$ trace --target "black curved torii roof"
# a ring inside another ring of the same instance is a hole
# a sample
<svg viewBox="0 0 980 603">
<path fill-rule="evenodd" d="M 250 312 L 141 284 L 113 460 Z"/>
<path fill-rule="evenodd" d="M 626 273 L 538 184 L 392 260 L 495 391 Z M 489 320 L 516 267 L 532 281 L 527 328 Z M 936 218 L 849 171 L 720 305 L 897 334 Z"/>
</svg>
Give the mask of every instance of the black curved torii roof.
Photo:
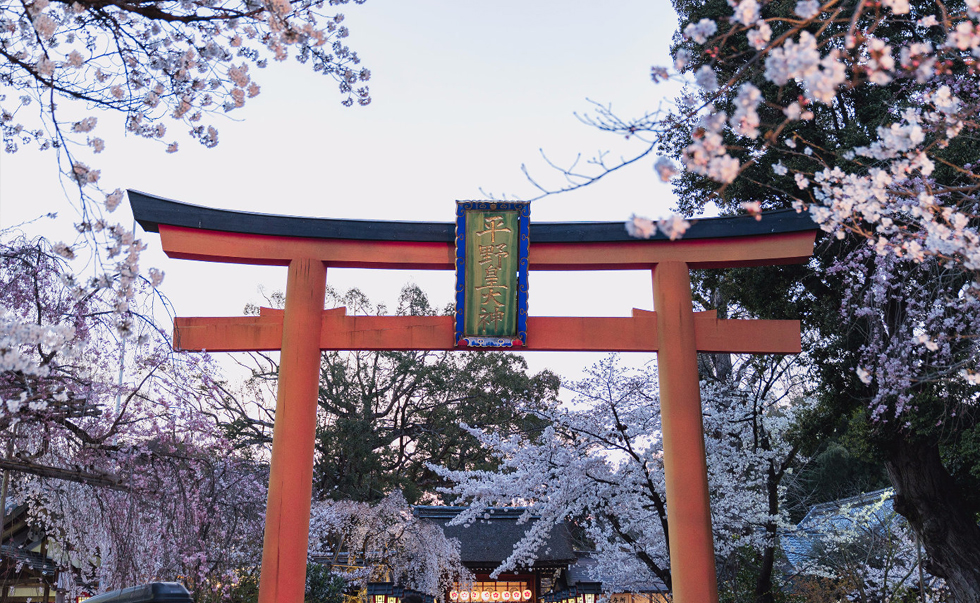
<svg viewBox="0 0 980 603">
<path fill-rule="evenodd" d="M 161 224 L 165 225 L 223 232 L 318 239 L 338 239 L 376 241 L 450 242 L 455 242 L 455 222 L 417 222 L 331 219 L 289 216 L 215 209 L 171 200 L 129 189 L 128 194 L 135 219 L 146 232 L 158 232 Z M 791 210 L 765 211 L 758 220 L 753 216 L 743 216 L 690 219 L 691 225 L 682 238 L 686 240 L 755 236 L 818 230 L 808 213 Z M 622 222 L 600 222 L 536 223 L 532 221 L 530 229 L 532 243 L 558 243 L 639 241 L 627 233 Z M 659 231 L 647 240 L 664 242 L 668 237 Z"/>
</svg>

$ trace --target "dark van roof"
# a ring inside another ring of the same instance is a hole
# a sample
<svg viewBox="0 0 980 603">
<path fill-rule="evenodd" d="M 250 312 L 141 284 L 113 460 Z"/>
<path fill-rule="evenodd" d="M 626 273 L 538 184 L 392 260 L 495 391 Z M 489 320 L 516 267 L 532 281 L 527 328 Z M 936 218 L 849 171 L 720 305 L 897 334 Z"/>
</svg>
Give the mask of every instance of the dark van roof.
<svg viewBox="0 0 980 603">
<path fill-rule="evenodd" d="M 112 591 L 87 599 L 85 603 L 193 603 L 189 592 L 182 584 L 174 582 L 156 582 Z"/>
</svg>

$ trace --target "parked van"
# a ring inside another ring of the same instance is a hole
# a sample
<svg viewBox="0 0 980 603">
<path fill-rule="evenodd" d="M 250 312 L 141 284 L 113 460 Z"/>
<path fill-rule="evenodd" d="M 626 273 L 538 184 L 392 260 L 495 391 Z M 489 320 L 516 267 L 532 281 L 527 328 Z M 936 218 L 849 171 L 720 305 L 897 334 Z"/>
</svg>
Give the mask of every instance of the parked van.
<svg viewBox="0 0 980 603">
<path fill-rule="evenodd" d="M 190 593 L 182 584 L 174 582 L 156 582 L 148 584 L 121 589 L 108 592 L 85 600 L 85 603 L 193 603 Z"/>
</svg>

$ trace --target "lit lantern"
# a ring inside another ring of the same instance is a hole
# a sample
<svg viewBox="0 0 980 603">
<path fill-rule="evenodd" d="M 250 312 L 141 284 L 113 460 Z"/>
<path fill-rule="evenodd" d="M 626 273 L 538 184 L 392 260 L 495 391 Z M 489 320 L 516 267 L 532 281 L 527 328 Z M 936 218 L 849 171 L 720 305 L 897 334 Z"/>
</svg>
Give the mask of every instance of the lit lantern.
<svg viewBox="0 0 980 603">
<path fill-rule="evenodd" d="M 499 591 L 493 591 L 489 594 L 491 595 L 491 600 L 495 602 L 500 600 L 501 594 Z"/>
<path fill-rule="evenodd" d="M 511 593 L 512 600 L 515 601 L 521 601 L 521 592 L 516 590 Z"/>
<path fill-rule="evenodd" d="M 579 601 L 582 603 L 595 603 L 601 591 L 601 583 L 597 582 L 577 582 L 575 586 Z"/>
<path fill-rule="evenodd" d="M 457 601 L 459 598 L 459 592 L 456 590 L 451 590 L 449 596 L 451 601 Z"/>
<path fill-rule="evenodd" d="M 480 594 L 478 591 L 474 590 L 470 592 L 470 597 L 471 601 L 475 602 L 481 600 Z"/>
<path fill-rule="evenodd" d="M 463 591 L 459 593 L 459 597 L 461 601 L 465 601 L 463 602 L 469 601 L 470 597 L 470 595 L 469 591 Z"/>
<path fill-rule="evenodd" d="M 530 601 L 532 598 L 532 594 L 531 590 L 527 589 L 525 589 L 522 594 L 523 594 L 523 599 L 526 601 Z M 583 603 L 580 600 L 579 603 Z"/>
<path fill-rule="evenodd" d="M 503 601 L 510 601 L 511 599 L 511 595 L 510 591 L 504 591 L 501 593 L 501 597 Z"/>
<path fill-rule="evenodd" d="M 481 593 L 481 597 L 482 601 L 486 602 L 490 601 L 491 597 L 490 592 L 488 591 L 482 591 Z"/>
</svg>

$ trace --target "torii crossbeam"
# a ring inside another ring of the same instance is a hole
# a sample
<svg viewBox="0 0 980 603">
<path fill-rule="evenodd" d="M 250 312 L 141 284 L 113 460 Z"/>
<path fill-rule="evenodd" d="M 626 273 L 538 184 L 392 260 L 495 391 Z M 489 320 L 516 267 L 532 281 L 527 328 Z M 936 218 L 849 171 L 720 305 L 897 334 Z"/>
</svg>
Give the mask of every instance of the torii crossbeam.
<svg viewBox="0 0 980 603">
<path fill-rule="evenodd" d="M 345 309 L 323 310 L 327 267 L 447 270 L 455 269 L 454 224 L 312 219 L 207 209 L 128 191 L 135 218 L 147 232 L 159 232 L 164 252 L 172 258 L 288 267 L 284 310 L 263 309 L 259 317 L 176 318 L 173 347 L 180 350 L 241 351 L 281 350 L 281 358 L 259 596 L 259 603 L 303 603 L 312 487 L 314 443 L 321 350 L 456 350 L 451 317 L 347 316 Z M 680 241 L 630 239 L 621 223 L 531 224 L 530 270 L 652 270 L 654 312 L 634 310 L 631 318 L 528 317 L 526 350 L 581 351 L 652 351 L 658 356 L 673 600 L 677 603 L 717 603 L 718 597 L 706 469 L 697 360 L 697 352 L 794 354 L 801 351 L 799 320 L 719 320 L 714 312 L 693 312 L 689 269 L 804 263 L 812 253 L 816 227 L 807 215 L 789 211 L 750 217 L 698 219 Z"/>
</svg>

